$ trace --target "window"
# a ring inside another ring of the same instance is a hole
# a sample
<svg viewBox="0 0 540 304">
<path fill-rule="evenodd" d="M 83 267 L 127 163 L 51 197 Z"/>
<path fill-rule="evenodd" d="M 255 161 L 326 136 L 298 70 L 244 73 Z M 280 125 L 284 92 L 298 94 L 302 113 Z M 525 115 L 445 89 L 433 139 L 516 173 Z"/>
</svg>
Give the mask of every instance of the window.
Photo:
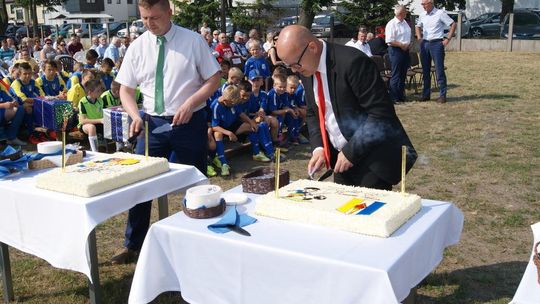
<svg viewBox="0 0 540 304">
<path fill-rule="evenodd" d="M 112 4 L 112 0 L 107 0 L 107 4 Z"/>
<path fill-rule="evenodd" d="M 127 4 L 133 4 L 133 0 L 127 0 Z"/>
<path fill-rule="evenodd" d="M 95 3 L 95 0 L 86 0 L 87 3 Z"/>
<path fill-rule="evenodd" d="M 121 0 L 117 0 L 117 4 L 121 4 Z"/>
<path fill-rule="evenodd" d="M 9 5 L 11 14 L 15 14 L 14 9 L 14 5 Z"/>
</svg>

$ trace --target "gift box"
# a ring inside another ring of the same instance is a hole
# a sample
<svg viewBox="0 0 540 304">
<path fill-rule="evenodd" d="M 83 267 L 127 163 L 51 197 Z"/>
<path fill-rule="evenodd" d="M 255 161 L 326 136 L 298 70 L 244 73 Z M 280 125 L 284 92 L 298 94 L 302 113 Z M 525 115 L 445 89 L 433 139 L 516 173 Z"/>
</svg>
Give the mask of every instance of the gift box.
<svg viewBox="0 0 540 304">
<path fill-rule="evenodd" d="M 104 138 L 112 140 L 118 142 L 127 142 L 129 137 L 129 128 L 132 121 L 127 112 L 120 106 L 103 109 L 103 116 Z M 142 118 L 144 116 L 144 112 L 138 111 Z"/>
<path fill-rule="evenodd" d="M 63 126 L 64 119 L 68 119 L 73 116 L 73 112 L 72 103 L 66 100 L 54 99 L 34 98 L 33 109 L 33 117 L 34 125 L 42 127 L 50 130 L 61 131 Z"/>
</svg>

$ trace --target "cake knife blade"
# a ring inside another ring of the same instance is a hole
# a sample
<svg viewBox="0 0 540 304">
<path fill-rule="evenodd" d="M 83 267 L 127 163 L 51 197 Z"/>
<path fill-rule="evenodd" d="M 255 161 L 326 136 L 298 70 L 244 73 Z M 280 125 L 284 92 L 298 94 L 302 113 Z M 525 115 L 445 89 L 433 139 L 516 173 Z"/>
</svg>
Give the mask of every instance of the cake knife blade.
<svg viewBox="0 0 540 304">
<path fill-rule="evenodd" d="M 321 175 L 317 181 L 322 181 L 324 180 L 333 174 L 333 169 L 331 169 L 327 170 L 323 175 Z"/>
<path fill-rule="evenodd" d="M 227 225 L 227 229 L 228 227 L 230 230 L 242 235 L 247 236 L 251 236 L 251 234 L 249 232 L 237 225 Z"/>
<path fill-rule="evenodd" d="M 169 124 L 167 123 L 155 128 L 152 132 L 154 134 L 160 134 L 162 133 L 171 131 L 174 125 L 173 123 Z"/>
</svg>

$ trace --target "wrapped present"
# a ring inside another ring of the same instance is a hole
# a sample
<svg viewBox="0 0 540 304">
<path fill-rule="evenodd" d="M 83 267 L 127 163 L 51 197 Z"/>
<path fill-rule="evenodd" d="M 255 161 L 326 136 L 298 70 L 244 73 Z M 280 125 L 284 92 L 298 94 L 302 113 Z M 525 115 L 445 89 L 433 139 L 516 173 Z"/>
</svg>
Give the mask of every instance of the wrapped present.
<svg viewBox="0 0 540 304">
<path fill-rule="evenodd" d="M 34 125 L 43 127 L 44 128 L 57 131 L 61 131 L 63 126 L 64 119 L 68 119 L 73 116 L 73 112 L 72 103 L 68 101 L 64 100 L 56 99 L 34 98 L 33 109 L 33 117 Z"/>
<path fill-rule="evenodd" d="M 127 112 L 120 106 L 103 109 L 103 116 L 104 138 L 110 139 L 117 142 L 127 142 L 129 135 L 129 128 L 132 121 Z M 145 114 L 141 111 L 138 112 L 142 116 Z"/>
</svg>

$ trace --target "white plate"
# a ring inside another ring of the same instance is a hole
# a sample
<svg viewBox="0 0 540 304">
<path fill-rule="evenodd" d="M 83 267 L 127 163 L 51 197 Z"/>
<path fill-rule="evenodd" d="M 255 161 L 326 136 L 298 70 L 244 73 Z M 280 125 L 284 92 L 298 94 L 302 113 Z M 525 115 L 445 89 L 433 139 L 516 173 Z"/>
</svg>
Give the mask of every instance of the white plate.
<svg viewBox="0 0 540 304">
<path fill-rule="evenodd" d="M 223 193 L 221 197 L 224 199 L 227 205 L 241 205 L 247 203 L 249 199 L 248 199 L 247 195 L 240 193 Z"/>
</svg>

